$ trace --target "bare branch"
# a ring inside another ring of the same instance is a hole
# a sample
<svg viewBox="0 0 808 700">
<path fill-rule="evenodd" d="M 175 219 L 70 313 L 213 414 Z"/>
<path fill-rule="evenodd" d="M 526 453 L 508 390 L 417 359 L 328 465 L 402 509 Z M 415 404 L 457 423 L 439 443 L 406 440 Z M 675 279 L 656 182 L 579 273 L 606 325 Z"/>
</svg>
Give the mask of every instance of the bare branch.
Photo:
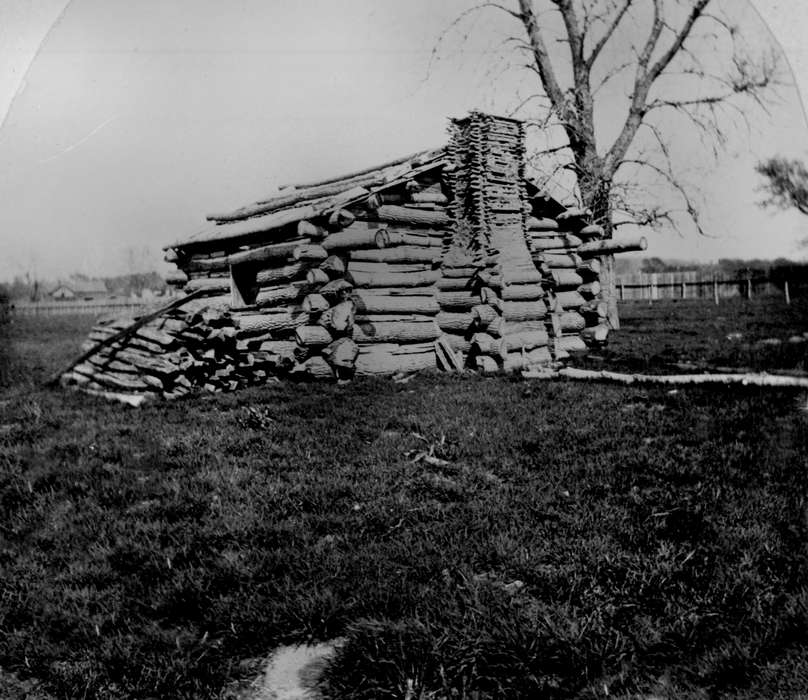
<svg viewBox="0 0 808 700">
<path fill-rule="evenodd" d="M 595 45 L 586 61 L 587 68 L 590 71 L 605 46 L 616 30 L 626 13 L 633 4 L 633 0 L 624 0 L 623 5 L 613 19 L 612 23 L 608 26 L 605 32 L 599 41 Z"/>
</svg>

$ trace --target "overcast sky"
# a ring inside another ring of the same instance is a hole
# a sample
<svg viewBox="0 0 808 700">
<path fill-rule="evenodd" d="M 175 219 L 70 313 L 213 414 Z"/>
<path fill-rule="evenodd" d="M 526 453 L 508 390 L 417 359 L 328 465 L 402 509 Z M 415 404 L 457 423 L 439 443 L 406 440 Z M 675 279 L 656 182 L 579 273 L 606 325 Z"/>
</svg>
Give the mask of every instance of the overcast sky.
<svg viewBox="0 0 808 700">
<path fill-rule="evenodd" d="M 27 272 L 51 279 L 76 271 L 99 276 L 124 273 L 134 251 L 144 267 L 156 267 L 161 246 L 202 226 L 205 214 L 251 202 L 283 184 L 347 171 L 444 142 L 447 116 L 460 116 L 473 107 L 505 113 L 525 84 L 491 60 L 501 39 L 514 27 L 502 13 L 480 14 L 449 34 L 425 81 L 436 37 L 469 2 L 417 0 L 137 0 L 4 0 L 0 7 L 0 117 L 5 116 L 0 134 L 0 281 Z M 796 242 L 808 235 L 808 219 L 794 212 L 761 211 L 753 167 L 757 159 L 779 153 L 808 157 L 808 132 L 796 89 L 783 87 L 769 117 L 755 116 L 752 134 L 738 133 L 719 163 L 694 176 L 707 207 L 705 221 L 713 237 L 651 233 L 649 253 L 665 257 L 691 258 L 807 256 Z M 754 0 L 757 7 L 784 48 L 803 91 L 808 89 L 808 54 L 802 42 L 808 28 L 808 4 L 803 0 Z M 764 38 L 768 31 L 744 0 L 730 0 L 744 28 Z M 678 147 L 682 158 L 698 161 L 704 146 L 685 138 Z"/>
</svg>

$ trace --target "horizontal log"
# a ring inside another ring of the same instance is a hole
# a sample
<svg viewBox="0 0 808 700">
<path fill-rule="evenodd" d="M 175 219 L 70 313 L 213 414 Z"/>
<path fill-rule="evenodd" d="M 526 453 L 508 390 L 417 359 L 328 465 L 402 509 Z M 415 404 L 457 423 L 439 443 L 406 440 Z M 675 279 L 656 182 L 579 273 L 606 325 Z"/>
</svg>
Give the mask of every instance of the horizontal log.
<svg viewBox="0 0 808 700">
<path fill-rule="evenodd" d="M 175 286 L 180 287 L 185 285 L 188 281 L 188 277 L 186 273 L 181 270 L 172 270 L 166 274 L 165 279 L 166 283 L 171 286 Z"/>
<path fill-rule="evenodd" d="M 255 305 L 261 307 L 267 307 L 279 305 L 297 301 L 304 297 L 312 287 L 306 281 L 297 281 L 284 285 L 279 285 L 268 287 L 260 288 L 255 300 Z"/>
<path fill-rule="evenodd" d="M 507 321 L 525 321 L 541 319 L 546 315 L 547 310 L 546 306 L 542 300 L 528 302 L 514 301 L 509 301 L 503 302 L 502 316 Z"/>
<path fill-rule="evenodd" d="M 489 328 L 494 321 L 500 318 L 499 310 L 488 304 L 480 304 L 473 307 L 471 311 L 472 320 L 473 324 L 479 328 Z"/>
<path fill-rule="evenodd" d="M 550 271 L 549 278 L 556 289 L 575 288 L 583 284 L 583 279 L 576 271 L 568 269 L 555 269 Z"/>
<path fill-rule="evenodd" d="M 591 224 L 582 228 L 575 233 L 582 238 L 602 238 L 605 232 L 602 226 L 595 224 Z"/>
<path fill-rule="evenodd" d="M 393 374 L 399 372 L 409 372 L 436 368 L 436 353 L 430 343 L 429 350 L 416 353 L 408 352 L 402 352 L 398 350 L 380 349 L 374 352 L 360 353 L 356 361 L 356 374 L 360 376 Z"/>
<path fill-rule="evenodd" d="M 575 253 L 564 253 L 560 254 L 548 253 L 543 253 L 540 258 L 541 262 L 545 263 L 549 268 L 560 269 L 575 269 L 581 266 L 583 263 L 582 259 Z"/>
<path fill-rule="evenodd" d="M 564 291 L 557 292 L 554 296 L 550 307 L 552 311 L 560 311 L 572 309 L 577 309 L 584 305 L 586 301 L 582 295 L 576 290 Z"/>
<path fill-rule="evenodd" d="M 322 247 L 329 251 L 345 250 L 359 248 L 380 248 L 385 246 L 377 244 L 377 236 L 387 230 L 382 228 L 378 229 L 370 229 L 360 224 L 356 224 L 337 232 L 331 234 L 322 241 Z"/>
<path fill-rule="evenodd" d="M 440 249 L 420 246 L 398 246 L 390 248 L 377 250 L 351 250 L 350 255 L 350 261 L 381 262 L 393 263 L 397 262 L 408 263 L 436 263 L 440 261 L 441 255 Z"/>
<path fill-rule="evenodd" d="M 302 262 L 289 263 L 276 267 L 267 268 L 260 270 L 256 273 L 256 283 L 261 287 L 271 286 L 281 282 L 297 279 L 303 276 L 310 266 L 309 264 Z"/>
<path fill-rule="evenodd" d="M 554 339 L 556 355 L 563 353 L 578 354 L 587 352 L 588 348 L 583 339 L 578 335 L 566 335 Z"/>
<path fill-rule="evenodd" d="M 578 273 L 583 276 L 590 278 L 598 276 L 601 270 L 601 261 L 597 258 L 590 258 L 586 260 L 582 260 L 580 264 L 576 268 Z"/>
<path fill-rule="evenodd" d="M 447 197 L 440 190 L 426 190 L 419 192 L 412 192 L 410 195 L 410 200 L 415 203 L 429 203 L 433 204 L 444 205 L 448 203 Z"/>
<path fill-rule="evenodd" d="M 536 300 L 541 298 L 546 294 L 540 284 L 508 284 L 502 288 L 500 296 L 503 301 L 527 301 Z"/>
<path fill-rule="evenodd" d="M 543 329 L 514 332 L 507 332 L 502 338 L 505 344 L 506 351 L 510 352 L 523 350 L 527 351 L 539 347 L 543 347 L 548 345 L 549 339 L 548 333 Z"/>
<path fill-rule="evenodd" d="M 420 246 L 438 248 L 443 245 L 443 241 L 442 237 L 434 236 L 426 236 L 385 229 L 379 229 L 375 237 L 376 247 L 381 248 L 404 245 L 413 246 Z"/>
<path fill-rule="evenodd" d="M 451 267 L 447 266 L 444 258 L 444 263 L 441 269 L 442 276 L 448 278 L 471 278 L 480 268 L 473 266 Z"/>
<path fill-rule="evenodd" d="M 429 315 L 437 314 L 440 310 L 438 303 L 433 296 L 412 295 L 404 296 L 391 296 L 372 294 L 365 290 L 356 290 L 352 298 L 356 305 L 357 312 L 362 314 L 373 313 L 400 313 L 405 312 Z"/>
<path fill-rule="evenodd" d="M 328 235 L 328 231 L 324 228 L 306 220 L 298 221 L 297 230 L 298 236 L 302 237 L 306 237 L 312 240 L 322 240 Z"/>
<path fill-rule="evenodd" d="M 457 291 L 470 290 L 475 287 L 475 279 L 470 277 L 468 278 L 452 278 L 440 277 L 436 281 L 436 288 L 441 291 Z"/>
<path fill-rule="evenodd" d="M 426 286 L 434 284 L 441 274 L 436 269 L 423 272 L 381 273 L 372 273 L 353 271 L 349 273 L 356 287 L 361 288 L 388 287 L 401 287 L 405 288 Z"/>
<path fill-rule="evenodd" d="M 257 314 L 236 314 L 234 319 L 237 327 L 240 331 L 253 333 L 264 332 L 272 332 L 291 331 L 309 322 L 309 314 L 299 308 L 293 309 L 287 309 Z"/>
<path fill-rule="evenodd" d="M 475 324 L 475 317 L 470 313 L 455 313 L 442 311 L 436 316 L 436 321 L 439 327 L 443 330 L 452 331 L 465 332 Z"/>
<path fill-rule="evenodd" d="M 434 266 L 429 263 L 393 263 L 350 260 L 347 265 L 347 272 L 351 274 L 356 271 L 357 272 L 375 274 L 401 273 L 416 272 L 426 272 L 434 270 Z"/>
<path fill-rule="evenodd" d="M 301 220 L 311 218 L 317 215 L 318 209 L 311 205 L 306 205 L 256 217 L 213 226 L 205 231 L 193 234 L 168 246 L 172 248 L 184 248 L 189 247 L 200 248 L 205 246 L 220 245 L 224 242 L 256 234 L 279 230 L 290 224 L 295 224 Z"/>
<path fill-rule="evenodd" d="M 356 313 L 356 304 L 352 299 L 348 299 L 337 304 L 327 311 L 323 313 L 318 322 L 336 333 L 347 333 L 352 329 Z"/>
<path fill-rule="evenodd" d="M 302 303 L 302 309 L 310 314 L 318 314 L 330 309 L 330 304 L 323 294 L 315 293 L 306 295 Z"/>
<path fill-rule="evenodd" d="M 607 318 L 608 312 L 608 306 L 607 302 L 598 299 L 594 299 L 581 305 L 578 311 L 586 317 L 596 317 L 602 319 Z"/>
<path fill-rule="evenodd" d="M 270 260 L 285 259 L 292 254 L 295 249 L 308 239 L 303 238 L 298 238 L 291 241 L 267 245 L 254 248 L 230 255 L 226 260 L 229 265 L 238 265 L 248 263 L 262 263 Z"/>
<path fill-rule="evenodd" d="M 647 240 L 642 235 L 629 238 L 596 240 L 585 243 L 579 247 L 577 252 L 582 255 L 608 255 L 634 251 L 641 251 L 647 249 Z"/>
<path fill-rule="evenodd" d="M 496 321 L 490 324 L 487 328 L 487 332 L 494 336 L 501 337 L 504 335 L 522 333 L 536 331 L 546 331 L 545 319 L 532 320 L 532 321 L 505 322 L 501 317 L 497 317 Z"/>
<path fill-rule="evenodd" d="M 591 298 L 596 296 L 600 294 L 601 290 L 601 284 L 597 281 L 590 282 L 579 285 L 578 290 L 579 293 L 586 298 Z"/>
<path fill-rule="evenodd" d="M 479 292 L 467 291 L 444 291 L 437 294 L 437 301 L 442 310 L 470 310 L 475 306 L 480 305 L 481 299 Z"/>
<path fill-rule="evenodd" d="M 202 291 L 212 294 L 219 293 L 230 292 L 230 282 L 229 278 L 200 278 L 190 280 L 183 289 L 187 293 L 192 293 Z"/>
<path fill-rule="evenodd" d="M 326 272 L 318 268 L 308 270 L 306 274 L 306 281 L 313 285 L 321 285 L 329 283 L 330 278 Z"/>
<path fill-rule="evenodd" d="M 393 223 L 425 227 L 440 228 L 448 226 L 450 220 L 445 211 L 439 210 L 432 211 L 393 205 L 382 205 L 370 215 L 362 217 L 389 223 Z"/>
<path fill-rule="evenodd" d="M 551 364 L 553 358 L 547 347 L 538 347 L 526 352 L 516 352 L 508 353 L 503 363 L 503 370 L 509 372 L 528 369 L 534 367 Z"/>
<path fill-rule="evenodd" d="M 359 344 L 380 343 L 409 343 L 433 340 L 440 336 L 440 329 L 434 320 L 424 321 L 392 321 L 356 322 L 353 328 L 352 338 Z"/>
</svg>

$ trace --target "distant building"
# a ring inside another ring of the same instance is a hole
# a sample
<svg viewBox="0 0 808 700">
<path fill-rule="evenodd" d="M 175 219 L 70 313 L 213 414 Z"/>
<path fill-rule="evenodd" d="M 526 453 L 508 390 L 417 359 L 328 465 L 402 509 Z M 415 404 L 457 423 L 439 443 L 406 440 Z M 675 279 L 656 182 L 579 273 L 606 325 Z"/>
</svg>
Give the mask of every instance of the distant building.
<svg viewBox="0 0 808 700">
<path fill-rule="evenodd" d="M 106 285 L 102 280 L 82 279 L 73 278 L 67 281 L 59 283 L 54 289 L 49 292 L 49 297 L 55 300 L 94 299 L 105 297 L 108 295 Z"/>
</svg>

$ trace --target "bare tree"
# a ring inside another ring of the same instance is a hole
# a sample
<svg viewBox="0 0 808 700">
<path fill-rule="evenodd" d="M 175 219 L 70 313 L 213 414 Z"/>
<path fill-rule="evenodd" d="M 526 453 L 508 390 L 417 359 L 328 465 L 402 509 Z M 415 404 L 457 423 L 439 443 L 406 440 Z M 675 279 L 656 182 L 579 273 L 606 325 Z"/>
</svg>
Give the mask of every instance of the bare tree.
<svg viewBox="0 0 808 700">
<path fill-rule="evenodd" d="M 763 205 L 773 205 L 785 209 L 793 207 L 798 209 L 802 213 L 808 215 L 808 170 L 803 162 L 795 159 L 790 160 L 783 157 L 775 157 L 759 163 L 756 168 L 757 172 L 766 178 L 766 182 L 763 187 L 768 196 Z"/>
<path fill-rule="evenodd" d="M 774 84 L 778 65 L 774 46 L 753 56 L 730 17 L 722 11 L 720 0 L 516 0 L 514 8 L 490 1 L 476 7 L 503 10 L 521 25 L 520 35 L 509 38 L 509 45 L 528 58 L 526 67 L 536 76 L 538 91 L 522 104 L 539 102 L 540 109 L 531 108 L 531 120 L 545 128 L 561 128 L 565 141 L 538 154 L 558 159 L 554 170 L 572 170 L 576 175 L 581 203 L 610 236 L 620 214 L 623 219 L 641 224 L 679 226 L 684 218 L 704 234 L 695 197 L 678 172 L 671 148 L 671 130 L 679 133 L 686 122 L 711 150 L 721 147 L 729 124 L 746 122 L 749 101 L 765 109 L 762 92 Z M 623 101 L 617 122 L 603 128 L 604 103 L 598 92 L 609 91 L 610 115 L 614 113 L 615 88 Z M 654 181 L 655 197 L 636 183 Z M 610 318 L 617 326 L 616 303 L 612 297 Z M 669 189 L 666 198 L 658 195 L 661 187 Z M 613 266 L 610 259 L 606 275 L 612 276 Z"/>
</svg>

